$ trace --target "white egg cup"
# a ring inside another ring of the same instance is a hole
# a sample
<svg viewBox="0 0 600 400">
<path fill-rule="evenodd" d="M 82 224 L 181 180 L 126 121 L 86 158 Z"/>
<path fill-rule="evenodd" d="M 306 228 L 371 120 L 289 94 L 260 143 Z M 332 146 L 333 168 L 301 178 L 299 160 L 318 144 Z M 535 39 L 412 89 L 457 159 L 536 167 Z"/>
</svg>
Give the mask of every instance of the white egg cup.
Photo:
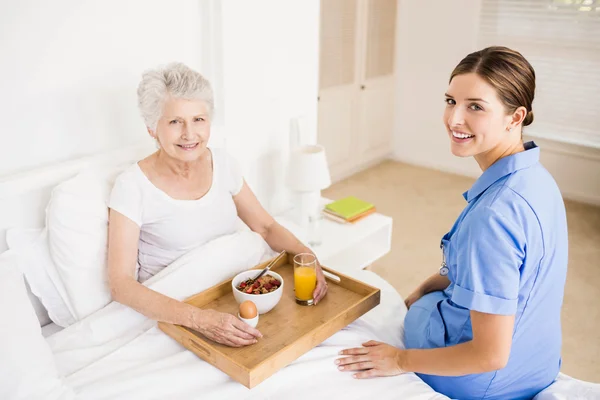
<svg viewBox="0 0 600 400">
<path fill-rule="evenodd" d="M 242 318 L 238 312 L 238 318 L 242 321 L 254 328 L 257 326 L 259 318 L 259 314 L 257 312 L 257 314 L 254 318 L 248 319 Z"/>
</svg>

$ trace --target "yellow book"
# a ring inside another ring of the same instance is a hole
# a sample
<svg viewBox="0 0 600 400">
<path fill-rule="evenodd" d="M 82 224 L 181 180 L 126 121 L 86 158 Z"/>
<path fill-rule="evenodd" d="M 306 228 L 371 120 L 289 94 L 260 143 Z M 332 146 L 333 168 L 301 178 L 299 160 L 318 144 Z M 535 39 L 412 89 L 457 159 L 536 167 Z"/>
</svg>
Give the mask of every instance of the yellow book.
<svg viewBox="0 0 600 400">
<path fill-rule="evenodd" d="M 325 210 L 330 213 L 340 217 L 347 220 L 351 220 L 356 217 L 374 208 L 374 205 L 359 199 L 353 196 L 350 196 L 330 203 L 325 206 Z"/>
<path fill-rule="evenodd" d="M 333 221 L 343 224 L 347 224 L 351 222 L 334 214 L 324 209 L 322 212 L 322 215 L 326 218 Z"/>
</svg>

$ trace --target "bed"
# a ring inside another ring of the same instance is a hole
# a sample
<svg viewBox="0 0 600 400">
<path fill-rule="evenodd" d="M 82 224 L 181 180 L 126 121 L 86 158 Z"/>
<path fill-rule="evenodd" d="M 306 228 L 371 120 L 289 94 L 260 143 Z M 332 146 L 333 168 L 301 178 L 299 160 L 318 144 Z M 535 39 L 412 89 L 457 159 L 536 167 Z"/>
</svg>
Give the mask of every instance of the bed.
<svg viewBox="0 0 600 400">
<path fill-rule="evenodd" d="M 6 375 L 0 374 L 0 398 L 83 399 L 281 399 L 328 398 L 363 399 L 376 396 L 380 399 L 448 399 L 430 388 L 414 374 L 358 381 L 351 378 L 350 374 L 337 371 L 334 361 L 340 350 L 373 339 L 401 347 L 406 309 L 400 296 L 386 281 L 372 272 L 364 270 L 351 273 L 354 277 L 381 289 L 382 295 L 380 305 L 253 389 L 248 389 L 188 351 L 158 329 L 156 323 L 106 297 L 106 286 L 90 289 L 85 282 L 105 279 L 100 268 L 104 260 L 102 235 L 106 234 L 104 202 L 111 181 L 120 169 L 154 150 L 147 146 L 140 146 L 62 163 L 0 180 L 0 258 L 0 296 L 6 296 L 0 309 L 4 322 L 0 341 Z M 202 246 L 183 256 L 144 284 L 175 298 L 182 299 L 273 256 L 272 252 L 260 237 L 240 225 L 240 231 Z M 577 380 L 561 374 L 555 383 L 537 396 L 537 400 L 560 399 L 600 399 L 600 385 Z M 195 266 L 205 259 L 218 266 L 209 273 Z M 14 282 L 22 282 L 21 272 L 25 276 L 22 294 Z M 15 264 L 19 275 L 7 273 Z M 222 251 L 233 246 L 239 251 L 233 252 Z"/>
</svg>

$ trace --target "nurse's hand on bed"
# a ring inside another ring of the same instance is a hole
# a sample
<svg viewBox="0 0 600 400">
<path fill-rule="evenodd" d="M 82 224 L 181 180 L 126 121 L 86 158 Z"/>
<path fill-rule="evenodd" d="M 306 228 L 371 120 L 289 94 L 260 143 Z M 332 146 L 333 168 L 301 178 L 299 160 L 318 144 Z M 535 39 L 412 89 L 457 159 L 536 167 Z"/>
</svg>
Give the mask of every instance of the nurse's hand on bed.
<svg viewBox="0 0 600 400">
<path fill-rule="evenodd" d="M 262 334 L 256 329 L 252 327 L 230 314 L 220 312 L 213 310 L 204 310 L 198 309 L 197 314 L 193 316 L 195 329 L 208 338 L 219 343 L 232 347 L 240 347 L 256 343 L 258 338 L 262 338 Z"/>
<path fill-rule="evenodd" d="M 402 350 L 381 342 L 373 341 L 363 343 L 364 347 L 347 349 L 340 352 L 341 355 L 346 355 L 350 357 L 339 358 L 335 362 L 340 371 L 356 371 L 352 377 L 359 379 L 377 377 L 398 375 L 407 372 L 400 369 Z"/>
</svg>

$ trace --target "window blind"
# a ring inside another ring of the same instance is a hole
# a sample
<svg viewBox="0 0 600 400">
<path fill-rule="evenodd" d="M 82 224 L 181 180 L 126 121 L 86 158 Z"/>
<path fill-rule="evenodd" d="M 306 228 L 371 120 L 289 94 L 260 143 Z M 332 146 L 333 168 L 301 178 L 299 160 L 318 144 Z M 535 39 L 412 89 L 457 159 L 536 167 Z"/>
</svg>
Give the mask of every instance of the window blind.
<svg viewBox="0 0 600 400">
<path fill-rule="evenodd" d="M 536 93 L 533 105 L 534 123 L 523 130 L 527 135 L 592 147 L 600 148 L 600 0 L 482 0 L 479 36 L 480 46 L 501 45 L 520 51 L 532 65 L 536 73 Z"/>
</svg>

